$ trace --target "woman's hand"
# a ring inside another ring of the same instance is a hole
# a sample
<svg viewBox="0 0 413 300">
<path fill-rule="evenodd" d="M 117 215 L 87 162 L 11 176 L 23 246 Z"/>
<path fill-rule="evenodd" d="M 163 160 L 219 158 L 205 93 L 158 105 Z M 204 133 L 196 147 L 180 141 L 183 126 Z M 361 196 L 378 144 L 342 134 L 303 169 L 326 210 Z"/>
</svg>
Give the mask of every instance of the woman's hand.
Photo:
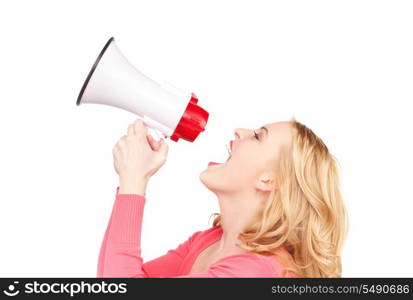
<svg viewBox="0 0 413 300">
<path fill-rule="evenodd" d="M 127 135 L 123 136 L 116 144 L 113 149 L 114 165 L 116 171 L 119 175 L 119 193 L 126 194 L 137 194 L 144 195 L 147 183 L 150 177 L 159 170 L 166 160 L 168 151 L 168 146 L 163 138 L 157 142 L 151 136 L 147 134 L 147 128 L 141 119 L 137 119 L 135 123 L 128 126 Z"/>
</svg>

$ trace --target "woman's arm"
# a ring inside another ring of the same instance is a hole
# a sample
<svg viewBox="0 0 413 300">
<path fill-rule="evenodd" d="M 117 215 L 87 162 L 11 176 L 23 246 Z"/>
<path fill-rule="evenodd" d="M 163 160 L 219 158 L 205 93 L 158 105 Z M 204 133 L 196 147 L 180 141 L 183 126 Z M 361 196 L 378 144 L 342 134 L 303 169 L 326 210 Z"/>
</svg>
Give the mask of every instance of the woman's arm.
<svg viewBox="0 0 413 300">
<path fill-rule="evenodd" d="M 146 277 L 141 267 L 142 263 L 140 244 L 142 218 L 145 201 L 145 197 L 141 195 L 129 194 L 119 194 L 119 188 L 117 188 L 117 194 L 110 218 L 101 247 L 99 256 L 97 277 Z"/>
<path fill-rule="evenodd" d="M 181 244 L 175 249 L 171 249 L 164 255 L 144 263 L 141 257 L 141 231 L 144 206 L 146 200 L 144 196 L 135 194 L 119 194 L 119 186 L 116 191 L 116 197 L 109 222 L 105 232 L 99 255 L 98 264 L 97 277 L 173 277 L 177 276 L 183 260 L 187 254 L 193 241 L 201 231 L 195 232 L 191 237 Z"/>
<path fill-rule="evenodd" d="M 145 277 L 145 272 L 142 268 L 142 262 L 140 244 L 142 218 L 145 201 L 145 189 L 150 177 L 165 163 L 168 151 L 168 146 L 163 139 L 156 141 L 148 134 L 148 129 L 141 118 L 135 121 L 135 123 L 128 126 L 127 135 L 123 136 L 116 144 L 113 149 L 114 166 L 116 171 L 119 176 L 119 186 L 117 193 L 110 220 L 106 229 L 102 245 L 100 251 L 98 265 L 98 277 Z"/>
</svg>

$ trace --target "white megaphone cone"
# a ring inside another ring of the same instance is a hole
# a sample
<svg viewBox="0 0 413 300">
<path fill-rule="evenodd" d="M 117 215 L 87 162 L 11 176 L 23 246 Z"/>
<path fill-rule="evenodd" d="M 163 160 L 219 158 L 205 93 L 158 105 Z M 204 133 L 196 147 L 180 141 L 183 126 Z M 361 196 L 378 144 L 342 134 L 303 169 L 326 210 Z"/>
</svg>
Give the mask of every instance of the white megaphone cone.
<svg viewBox="0 0 413 300">
<path fill-rule="evenodd" d="M 117 107 L 138 115 L 143 119 L 144 123 L 153 129 L 158 130 L 175 142 L 180 138 L 193 142 L 202 130 L 204 132 L 209 114 L 203 108 L 197 105 L 198 100 L 195 94 L 186 94 L 170 86 L 162 85 L 145 76 L 131 64 L 126 59 L 116 46 L 112 36 L 102 50 L 87 77 L 79 94 L 76 104 L 91 103 L 108 105 Z"/>
</svg>

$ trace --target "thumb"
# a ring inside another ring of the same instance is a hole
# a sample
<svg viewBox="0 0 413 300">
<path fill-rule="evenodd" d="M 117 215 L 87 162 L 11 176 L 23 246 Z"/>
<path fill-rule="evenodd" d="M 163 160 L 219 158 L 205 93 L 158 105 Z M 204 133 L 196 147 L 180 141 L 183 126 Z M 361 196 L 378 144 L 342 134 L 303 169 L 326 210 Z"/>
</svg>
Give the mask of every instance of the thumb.
<svg viewBox="0 0 413 300">
<path fill-rule="evenodd" d="M 159 148 L 157 152 L 160 154 L 162 154 L 166 159 L 166 157 L 168 153 L 169 147 L 167 143 L 166 143 L 164 139 L 161 139 L 159 142 Z"/>
<path fill-rule="evenodd" d="M 150 145 L 153 151 L 157 151 L 159 147 L 159 141 L 155 141 L 153 137 L 151 135 L 147 135 L 147 138 Z"/>
</svg>

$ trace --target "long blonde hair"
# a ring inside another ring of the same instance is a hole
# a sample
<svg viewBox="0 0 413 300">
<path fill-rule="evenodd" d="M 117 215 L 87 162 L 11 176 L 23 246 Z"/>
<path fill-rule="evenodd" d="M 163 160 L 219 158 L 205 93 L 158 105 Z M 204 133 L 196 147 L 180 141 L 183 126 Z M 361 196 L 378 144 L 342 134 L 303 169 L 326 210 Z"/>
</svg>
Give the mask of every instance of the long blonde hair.
<svg viewBox="0 0 413 300">
<path fill-rule="evenodd" d="M 309 128 L 297 121 L 292 117 L 293 139 L 290 149 L 284 148 L 276 166 L 274 166 L 278 187 L 272 190 L 261 211 L 238 237 L 241 242 L 240 247 L 250 252 L 265 255 L 275 255 L 284 265 L 284 275 L 292 271 L 297 277 L 341 277 L 342 268 L 341 261 L 341 252 L 344 240 L 347 233 L 347 215 L 340 188 L 338 168 L 337 161 L 320 138 Z M 221 215 L 214 212 L 213 226 L 219 226 L 221 221 Z M 289 252 L 290 260 L 280 255 L 278 250 L 282 247 Z"/>
</svg>

